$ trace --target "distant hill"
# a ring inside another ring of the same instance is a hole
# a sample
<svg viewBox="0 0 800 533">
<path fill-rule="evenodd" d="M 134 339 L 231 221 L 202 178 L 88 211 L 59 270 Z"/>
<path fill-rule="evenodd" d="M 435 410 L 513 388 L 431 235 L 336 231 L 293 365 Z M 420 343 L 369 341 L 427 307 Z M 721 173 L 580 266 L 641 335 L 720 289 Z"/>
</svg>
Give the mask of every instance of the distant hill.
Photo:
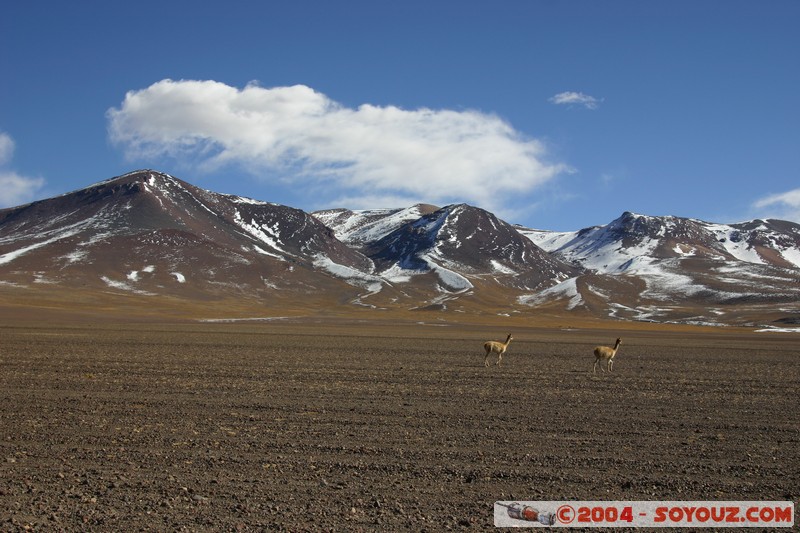
<svg viewBox="0 0 800 533">
<path fill-rule="evenodd" d="M 800 314 L 800 225 L 775 219 L 726 225 L 673 217 L 653 217 L 628 213 L 607 224 L 572 232 L 553 232 L 512 226 L 483 209 L 463 204 L 354 211 L 336 208 L 311 214 L 286 206 L 207 191 L 157 171 L 142 169 L 68 194 L 0 211 L 0 291 L 31 292 L 63 291 L 133 297 L 143 302 L 200 302 L 212 310 L 215 302 L 238 302 L 240 312 L 271 314 L 289 312 L 340 314 L 350 309 L 373 310 L 386 316 L 401 312 L 459 313 L 463 316 L 535 316 L 545 313 L 666 322 L 718 324 L 792 323 Z"/>
<path fill-rule="evenodd" d="M 797 316 L 800 311 L 800 225 L 780 220 L 760 220 L 728 225 L 670 216 L 654 217 L 625 212 L 622 216 L 606 225 L 583 229 L 575 232 L 553 232 L 520 228 L 521 232 L 538 245 L 560 259 L 582 267 L 587 272 L 576 280 L 583 304 L 598 312 L 622 318 L 659 321 L 673 320 L 703 323 L 741 323 L 761 315 L 761 320 L 784 315 Z M 557 292 L 529 297 L 532 303 L 559 296 Z"/>
</svg>

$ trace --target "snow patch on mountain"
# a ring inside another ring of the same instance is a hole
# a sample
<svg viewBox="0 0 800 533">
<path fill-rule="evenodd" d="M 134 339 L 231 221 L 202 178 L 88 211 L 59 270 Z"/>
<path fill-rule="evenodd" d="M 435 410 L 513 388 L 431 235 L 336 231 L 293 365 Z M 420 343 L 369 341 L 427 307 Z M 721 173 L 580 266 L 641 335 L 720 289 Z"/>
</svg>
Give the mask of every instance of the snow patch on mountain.
<svg viewBox="0 0 800 533">
<path fill-rule="evenodd" d="M 566 246 L 571 241 L 575 239 L 578 232 L 560 232 L 527 228 L 516 226 L 516 229 L 523 235 L 528 238 L 539 247 L 548 252 L 553 252 Z"/>
<path fill-rule="evenodd" d="M 253 219 L 249 222 L 245 221 L 238 209 L 234 214 L 234 219 L 238 226 L 242 228 L 247 233 L 263 243 L 287 256 L 292 257 L 293 255 L 285 250 L 280 240 L 279 228 L 276 223 L 272 228 L 266 225 L 260 225 Z"/>
<path fill-rule="evenodd" d="M 428 259 L 428 264 L 430 268 L 439 278 L 446 290 L 453 292 L 461 292 L 474 288 L 473 284 L 464 276 L 452 270 L 443 267 Z"/>
<path fill-rule="evenodd" d="M 502 274 L 506 274 L 511 275 L 516 274 L 516 271 L 504 265 L 493 259 L 490 262 L 490 263 L 496 272 Z"/>
<path fill-rule="evenodd" d="M 664 268 L 664 263 L 668 263 L 668 260 L 657 261 L 652 258 L 638 257 L 630 260 L 631 265 L 630 271 L 635 273 L 645 281 L 646 287 L 641 296 L 664 301 L 673 301 L 675 293 L 685 296 L 691 296 L 709 290 L 705 286 L 696 284 L 695 280 L 689 276 L 677 273 L 671 269 Z"/>
<path fill-rule="evenodd" d="M 528 305 L 535 306 L 558 300 L 569 299 L 566 309 L 572 310 L 585 303 L 577 287 L 577 278 L 570 278 L 535 294 L 523 295 L 518 298 L 518 302 L 524 305 Z"/>
<path fill-rule="evenodd" d="M 712 271 L 717 274 L 716 278 L 721 281 L 725 281 L 734 284 L 739 284 L 751 279 L 754 287 L 765 284 L 775 282 L 781 283 L 786 281 L 786 277 L 782 277 L 766 273 L 757 267 L 743 267 L 739 265 L 726 265 L 715 267 Z M 731 277 L 723 277 L 727 275 Z"/>
<path fill-rule="evenodd" d="M 79 263 L 88 257 L 89 253 L 85 250 L 76 250 L 72 252 L 61 257 L 61 259 L 71 264 L 74 263 Z"/>
<path fill-rule="evenodd" d="M 63 232 L 49 239 L 44 240 L 1 255 L 0 256 L 0 265 L 8 263 L 30 252 L 75 235 L 79 233 L 80 229 L 74 228 Z"/>
<path fill-rule="evenodd" d="M 793 264 L 800 269 L 800 248 L 787 248 L 781 252 L 781 256 L 788 262 Z"/>
<path fill-rule="evenodd" d="M 380 273 L 380 277 L 388 282 L 397 284 L 406 283 L 410 281 L 414 275 L 421 274 L 423 271 L 403 268 L 400 264 L 395 264 Z"/>
<path fill-rule="evenodd" d="M 729 225 L 709 223 L 704 224 L 710 233 L 711 232 L 726 252 L 738 260 L 750 263 L 764 264 L 763 260 L 756 250 L 752 248 L 744 238 L 741 231 Z"/>
<path fill-rule="evenodd" d="M 264 206 L 277 206 L 278 204 L 257 200 L 245 197 L 238 196 L 232 195 L 224 195 L 234 203 L 251 205 Z"/>
<path fill-rule="evenodd" d="M 429 210 L 434 207 L 418 204 L 407 208 L 359 210 L 334 209 L 314 212 L 312 215 L 334 231 L 335 237 L 339 240 L 354 246 L 359 246 L 375 242 L 401 227 L 419 219 Z"/>
<path fill-rule="evenodd" d="M 101 276 L 101 280 L 107 285 L 111 288 L 124 291 L 131 292 L 137 294 L 149 296 L 156 296 L 155 293 L 138 289 L 125 282 L 119 281 L 114 280 L 106 276 Z"/>
<path fill-rule="evenodd" d="M 264 255 L 281 260 L 285 261 L 287 259 L 283 256 L 277 255 L 278 254 L 271 253 L 256 245 L 253 245 L 252 249 L 258 253 Z"/>
<path fill-rule="evenodd" d="M 336 263 L 326 256 L 319 254 L 314 258 L 314 266 L 324 270 L 334 276 L 342 279 L 352 285 L 365 288 L 373 293 L 377 293 L 382 289 L 383 281 L 380 277 L 365 273 L 350 267 Z"/>
<path fill-rule="evenodd" d="M 762 332 L 775 333 L 800 333 L 800 328 L 796 328 L 774 327 L 770 327 L 768 328 L 764 328 L 755 330 L 755 332 L 764 333 Z"/>
</svg>

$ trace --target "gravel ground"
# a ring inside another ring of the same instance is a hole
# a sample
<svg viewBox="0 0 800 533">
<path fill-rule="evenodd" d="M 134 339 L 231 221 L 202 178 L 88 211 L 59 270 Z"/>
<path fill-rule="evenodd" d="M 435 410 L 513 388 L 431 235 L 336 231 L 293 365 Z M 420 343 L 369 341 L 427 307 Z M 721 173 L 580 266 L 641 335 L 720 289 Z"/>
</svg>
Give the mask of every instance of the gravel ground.
<svg viewBox="0 0 800 533">
<path fill-rule="evenodd" d="M 0 531 L 254 531 L 393 531 L 492 530 L 495 500 L 793 500 L 800 498 L 800 399 L 800 336 L 735 330 L 705 331 L 517 329 L 502 366 L 483 367 L 482 343 L 489 339 L 504 340 L 507 332 L 477 327 L 288 322 L 263 324 L 0 326 Z M 593 346 L 612 343 L 617 336 L 624 338 L 612 373 L 591 374 Z"/>
</svg>

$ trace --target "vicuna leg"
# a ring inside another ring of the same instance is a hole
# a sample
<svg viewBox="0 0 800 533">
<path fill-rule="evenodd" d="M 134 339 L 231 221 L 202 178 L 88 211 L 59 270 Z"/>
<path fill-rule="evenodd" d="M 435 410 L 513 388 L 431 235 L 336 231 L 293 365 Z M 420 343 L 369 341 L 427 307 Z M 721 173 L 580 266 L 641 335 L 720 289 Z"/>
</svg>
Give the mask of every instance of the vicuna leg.
<svg viewBox="0 0 800 533">
<path fill-rule="evenodd" d="M 595 365 L 595 367 L 599 367 L 601 371 L 605 373 L 608 366 L 608 361 L 605 369 L 604 367 L 603 369 L 602 361 L 602 357 L 598 357 L 596 360 Z"/>
<path fill-rule="evenodd" d="M 496 363 L 496 364 L 498 367 L 501 363 L 503 354 L 502 352 L 498 352 L 498 359 Z"/>
<path fill-rule="evenodd" d="M 487 349 L 486 352 L 484 363 L 484 366 L 487 367 L 489 366 L 488 359 L 491 350 Z"/>
</svg>

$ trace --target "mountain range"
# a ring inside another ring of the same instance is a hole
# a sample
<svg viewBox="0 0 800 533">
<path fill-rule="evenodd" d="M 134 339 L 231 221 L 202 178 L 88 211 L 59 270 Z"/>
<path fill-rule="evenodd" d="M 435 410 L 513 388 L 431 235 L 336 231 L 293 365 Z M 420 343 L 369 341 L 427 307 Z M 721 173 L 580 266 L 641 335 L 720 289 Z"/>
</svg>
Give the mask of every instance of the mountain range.
<svg viewBox="0 0 800 533">
<path fill-rule="evenodd" d="M 544 314 L 595 318 L 723 325 L 800 323 L 800 224 L 777 220 L 759 220 L 727 225 L 669 216 L 655 217 L 626 212 L 607 224 L 570 232 L 554 232 L 511 225 L 485 210 L 462 203 L 440 207 L 424 204 L 398 209 L 304 211 L 281 205 L 208 191 L 154 170 L 139 170 L 56 197 L 0 211 L 0 292 L 19 301 L 48 294 L 68 294 L 66 300 L 105 296 L 155 307 L 186 303 L 208 316 L 241 315 L 341 314 L 355 309 L 389 317 L 405 312 L 458 317 L 516 317 L 534 322 Z"/>
</svg>

